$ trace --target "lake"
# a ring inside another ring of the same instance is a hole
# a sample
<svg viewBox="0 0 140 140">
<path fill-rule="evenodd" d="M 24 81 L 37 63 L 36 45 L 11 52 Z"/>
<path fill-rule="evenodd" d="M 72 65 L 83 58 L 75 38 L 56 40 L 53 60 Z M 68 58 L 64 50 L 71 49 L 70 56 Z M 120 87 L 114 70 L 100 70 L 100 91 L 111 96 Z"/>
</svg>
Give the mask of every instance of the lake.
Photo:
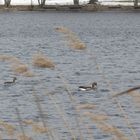
<svg viewBox="0 0 140 140">
<path fill-rule="evenodd" d="M 0 12 L 0 19 L 0 68 L 0 126 L 2 138 L 19 139 L 25 134 L 35 140 L 80 140 L 107 140 L 118 139 L 122 140 L 127 139 L 131 140 L 140 139 L 140 100 L 139 91 L 129 94 L 125 94 L 113 99 L 112 95 L 136 86 L 140 84 L 140 23 L 139 12 L 135 11 L 86 12 L 41 12 L 33 11 L 29 12 Z M 40 52 L 52 60 L 55 65 L 54 69 L 41 68 L 33 66 L 33 59 L 38 52 Z M 70 46 L 73 37 L 86 45 L 86 49 L 82 50 L 77 50 Z M 79 91 L 78 86 L 91 84 L 93 82 L 97 82 L 98 86 L 97 90 L 85 91 Z M 32 76 L 27 75 L 14 69 L 19 63 L 27 67 L 33 74 Z M 9 86 L 4 85 L 4 81 L 11 81 L 13 77 L 17 78 L 16 83 Z M 68 32 L 58 32 L 54 29 L 60 27 L 68 30 Z M 48 129 L 43 130 L 44 126 Z"/>
</svg>

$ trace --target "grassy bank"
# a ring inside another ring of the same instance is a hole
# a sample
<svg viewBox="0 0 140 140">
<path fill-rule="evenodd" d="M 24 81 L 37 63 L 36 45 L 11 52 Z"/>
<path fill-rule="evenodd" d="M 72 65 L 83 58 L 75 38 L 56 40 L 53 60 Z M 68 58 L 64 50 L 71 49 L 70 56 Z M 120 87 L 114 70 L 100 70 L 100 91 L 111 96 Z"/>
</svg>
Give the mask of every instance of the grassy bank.
<svg viewBox="0 0 140 140">
<path fill-rule="evenodd" d="M 0 6 L 0 11 L 104 11 L 119 10 L 139 10 L 140 8 L 140 7 L 129 6 L 115 5 L 116 6 L 112 5 L 108 5 L 92 4 L 88 4 L 86 5 L 47 5 L 42 8 L 38 6 L 30 5 L 17 5 L 6 7 L 3 5 Z"/>
</svg>

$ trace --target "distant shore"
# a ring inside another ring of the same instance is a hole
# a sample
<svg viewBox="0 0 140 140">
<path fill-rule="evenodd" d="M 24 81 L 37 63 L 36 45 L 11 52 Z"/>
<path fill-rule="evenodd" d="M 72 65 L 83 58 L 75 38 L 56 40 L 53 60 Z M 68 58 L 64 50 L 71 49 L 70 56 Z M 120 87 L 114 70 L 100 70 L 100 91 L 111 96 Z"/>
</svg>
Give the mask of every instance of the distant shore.
<svg viewBox="0 0 140 140">
<path fill-rule="evenodd" d="M 85 5 L 47 5 L 42 8 L 38 6 L 30 5 L 21 5 L 13 6 L 5 7 L 4 5 L 0 5 L 0 11 L 107 11 L 116 10 L 114 11 L 119 10 L 117 11 L 122 10 L 140 10 L 140 6 L 137 7 L 131 6 L 114 5 L 108 5 L 92 4 L 89 4 Z"/>
</svg>

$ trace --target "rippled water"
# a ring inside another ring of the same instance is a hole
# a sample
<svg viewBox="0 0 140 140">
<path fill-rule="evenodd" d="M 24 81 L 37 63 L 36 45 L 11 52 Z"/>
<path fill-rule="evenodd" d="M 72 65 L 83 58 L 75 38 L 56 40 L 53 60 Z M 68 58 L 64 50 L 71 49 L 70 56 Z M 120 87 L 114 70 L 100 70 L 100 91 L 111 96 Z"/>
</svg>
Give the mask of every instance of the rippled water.
<svg viewBox="0 0 140 140">
<path fill-rule="evenodd" d="M 82 115 L 86 112 L 92 112 L 95 114 L 105 114 L 109 116 L 108 123 L 113 125 L 120 129 L 127 137 L 132 140 L 136 139 L 124 118 L 122 113 L 116 102 L 109 97 L 114 93 L 112 92 L 119 92 L 139 84 L 140 78 L 140 24 L 139 12 L 103 12 L 91 13 L 69 12 L 11 12 L 0 12 L 0 54 L 11 55 L 19 58 L 24 63 L 29 65 L 30 69 L 35 73 L 35 77 L 25 77 L 21 75 L 16 75 L 11 69 L 9 62 L 0 62 L 0 119 L 18 127 L 15 128 L 20 132 L 19 121 L 17 114 L 15 110 L 17 106 L 20 113 L 20 120 L 28 120 L 41 121 L 38 108 L 35 102 L 35 97 L 33 93 L 39 97 L 39 101 L 42 107 L 47 125 L 51 130 L 52 136 L 50 139 L 71 139 L 76 137 L 80 139 L 80 134 L 82 139 L 93 139 L 110 140 L 114 138 L 109 134 L 103 133 L 89 117 Z M 128 117 L 134 131 L 140 140 L 140 107 L 132 97 L 125 94 L 117 99 Z M 55 31 L 54 28 L 61 26 L 66 27 L 75 33 L 87 46 L 87 50 L 81 51 L 77 51 L 69 47 L 64 35 Z M 40 50 L 54 61 L 56 66 L 55 70 L 32 67 L 32 57 Z M 94 91 L 82 92 L 84 91 L 78 91 L 78 85 L 88 85 L 94 81 L 98 82 L 98 89 Z M 48 139 L 50 138 L 43 134 L 34 133 L 29 126 L 24 126 L 24 130 L 26 134 L 38 140 L 43 139 Z M 95 110 L 82 110 L 79 112 L 75 111 L 75 107 L 83 103 L 92 103 L 98 106 Z M 11 80 L 15 75 L 18 79 L 15 85 L 7 87 L 2 84 L 6 81 Z M 67 89 L 72 93 L 72 100 L 69 96 Z"/>
</svg>

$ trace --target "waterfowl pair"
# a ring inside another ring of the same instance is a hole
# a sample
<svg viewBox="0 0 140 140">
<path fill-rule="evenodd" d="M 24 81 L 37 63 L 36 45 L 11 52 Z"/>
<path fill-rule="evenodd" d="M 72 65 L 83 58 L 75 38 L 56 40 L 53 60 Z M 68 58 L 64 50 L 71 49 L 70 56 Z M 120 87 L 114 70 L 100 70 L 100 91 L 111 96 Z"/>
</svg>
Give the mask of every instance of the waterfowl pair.
<svg viewBox="0 0 140 140">
<path fill-rule="evenodd" d="M 97 82 L 93 82 L 92 85 L 88 86 L 79 86 L 79 90 L 86 91 L 93 90 L 97 88 Z"/>
</svg>

